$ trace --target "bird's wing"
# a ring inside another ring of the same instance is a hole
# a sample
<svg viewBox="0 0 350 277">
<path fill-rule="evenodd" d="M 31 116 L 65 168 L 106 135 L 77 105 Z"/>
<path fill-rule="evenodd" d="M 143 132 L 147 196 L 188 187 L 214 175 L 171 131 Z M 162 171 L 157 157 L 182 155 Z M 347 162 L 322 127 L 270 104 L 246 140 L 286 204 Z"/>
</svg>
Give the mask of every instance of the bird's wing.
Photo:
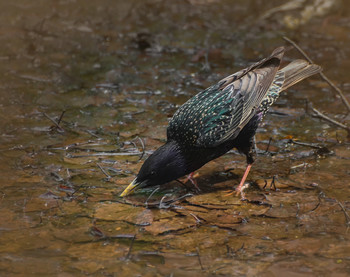
<svg viewBox="0 0 350 277">
<path fill-rule="evenodd" d="M 167 132 L 169 138 L 175 139 L 194 146 L 205 147 L 214 147 L 224 142 L 229 139 L 234 139 L 253 116 L 267 92 L 273 81 L 284 53 L 284 47 L 279 47 L 270 56 L 249 67 L 227 77 L 220 81 L 216 84 L 201 92 L 189 100 L 183 105 L 179 109 L 174 115 L 169 125 Z"/>
</svg>

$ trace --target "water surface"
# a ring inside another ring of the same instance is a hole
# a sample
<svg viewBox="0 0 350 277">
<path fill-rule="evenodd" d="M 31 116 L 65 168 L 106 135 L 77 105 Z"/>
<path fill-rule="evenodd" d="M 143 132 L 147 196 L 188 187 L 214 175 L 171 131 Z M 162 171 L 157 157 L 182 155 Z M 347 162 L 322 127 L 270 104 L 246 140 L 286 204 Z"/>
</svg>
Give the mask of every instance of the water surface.
<svg viewBox="0 0 350 277">
<path fill-rule="evenodd" d="M 349 99 L 350 22 L 349 7 L 344 1 L 285 1 L 286 6 L 280 6 L 282 1 L 209 1 L 201 0 L 179 1 L 29 1 L 1 2 L 0 35 L 0 129 L 1 133 L 0 160 L 0 275 L 7 276 L 230 276 L 347 276 L 349 272 L 350 246 L 349 239 L 349 166 L 350 150 L 346 131 L 311 115 L 310 104 L 343 123 L 349 124 L 349 116 L 341 101 L 324 81 L 316 76 L 296 85 L 281 96 L 259 129 L 257 136 L 260 153 L 248 179 L 252 184 L 246 195 L 249 201 L 241 202 L 238 198 L 225 196 L 225 192 L 238 184 L 245 168 L 245 158 L 234 151 L 210 163 L 198 171 L 199 194 L 188 181 L 185 187 L 176 182 L 167 185 L 146 201 L 152 190 L 145 190 L 125 201 L 117 196 L 134 177 L 146 157 L 164 142 L 167 123 L 177 107 L 203 88 L 271 53 L 274 48 L 284 44 L 283 35 L 292 38 L 324 69 L 324 73 L 338 85 Z M 302 57 L 296 50 L 286 53 L 286 61 Z M 316 146 L 312 147 L 290 143 L 290 138 Z M 56 121 L 64 113 L 58 128 L 52 121 Z M 174 203 L 170 200 L 192 194 Z M 276 188 L 270 184 L 274 179 Z"/>
</svg>

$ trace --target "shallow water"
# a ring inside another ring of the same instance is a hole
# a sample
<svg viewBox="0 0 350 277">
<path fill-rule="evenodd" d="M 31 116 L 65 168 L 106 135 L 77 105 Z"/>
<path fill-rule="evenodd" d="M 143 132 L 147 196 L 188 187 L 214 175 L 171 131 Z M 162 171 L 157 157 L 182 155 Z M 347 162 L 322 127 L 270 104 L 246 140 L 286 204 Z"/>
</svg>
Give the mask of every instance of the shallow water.
<svg viewBox="0 0 350 277">
<path fill-rule="evenodd" d="M 225 197 L 225 192 L 238 184 L 245 167 L 245 158 L 234 151 L 208 164 L 198 171 L 197 179 L 202 191 L 197 193 L 188 181 L 185 187 L 176 182 L 167 185 L 147 200 L 153 189 L 144 190 L 126 200 L 117 197 L 135 175 L 146 157 L 164 142 L 167 123 L 177 107 L 201 89 L 269 54 L 275 47 L 286 44 L 282 37 L 287 36 L 296 41 L 324 69 L 324 73 L 338 85 L 349 99 L 350 22 L 349 7 L 344 1 L 289 1 L 287 6 L 280 7 L 281 1 L 228 1 L 210 0 L 169 1 L 33 1 L 18 0 L 14 3 L 6 2 L 0 3 L 3 13 L 0 19 L 0 106 L 1 153 L 0 158 L 0 276 L 73 276 L 78 275 L 115 276 L 346 276 L 350 273 L 349 211 L 349 169 L 350 149 L 346 132 L 318 118 L 313 117 L 307 103 L 342 122 L 349 124 L 349 116 L 341 101 L 324 81 L 316 76 L 296 85 L 281 96 L 259 129 L 257 139 L 260 153 L 248 179 L 252 183 L 246 194 L 248 201 L 244 202 L 233 196 Z M 290 143 L 291 136 L 296 141 L 316 144 L 319 149 Z M 286 61 L 302 57 L 295 49 L 286 54 Z M 65 110 L 58 128 L 51 120 L 57 121 Z M 276 189 L 270 185 L 274 178 Z"/>
</svg>

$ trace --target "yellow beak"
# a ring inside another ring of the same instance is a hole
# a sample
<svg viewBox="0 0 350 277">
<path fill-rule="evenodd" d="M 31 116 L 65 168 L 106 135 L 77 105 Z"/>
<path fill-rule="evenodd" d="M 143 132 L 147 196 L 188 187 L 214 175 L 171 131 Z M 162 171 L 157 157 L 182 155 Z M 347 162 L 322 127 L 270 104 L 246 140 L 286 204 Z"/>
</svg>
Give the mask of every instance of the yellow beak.
<svg viewBox="0 0 350 277">
<path fill-rule="evenodd" d="M 132 194 L 136 187 L 138 187 L 140 184 L 136 182 L 136 177 L 128 186 L 120 195 L 122 197 L 124 197 L 128 195 Z"/>
</svg>

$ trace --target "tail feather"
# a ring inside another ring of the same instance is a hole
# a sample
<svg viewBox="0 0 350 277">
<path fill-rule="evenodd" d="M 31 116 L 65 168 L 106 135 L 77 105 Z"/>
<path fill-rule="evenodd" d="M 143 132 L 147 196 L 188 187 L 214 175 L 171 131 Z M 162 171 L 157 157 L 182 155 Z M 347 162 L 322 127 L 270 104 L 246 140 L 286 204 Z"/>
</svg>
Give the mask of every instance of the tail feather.
<svg viewBox="0 0 350 277">
<path fill-rule="evenodd" d="M 289 64 L 285 67 L 279 70 L 280 72 L 284 72 L 285 78 L 281 91 L 282 91 L 290 87 L 306 78 L 307 78 L 322 71 L 321 67 L 315 64 L 311 64 L 304 60 L 298 59 L 299 60 L 295 60 Z"/>
<path fill-rule="evenodd" d="M 304 60 L 299 59 L 293 61 L 285 67 L 281 69 L 277 72 L 273 81 L 267 93 L 263 99 L 259 107 L 259 111 L 262 112 L 262 118 L 264 117 L 269 109 L 277 99 L 279 96 L 280 92 L 286 89 L 304 79 L 320 72 L 321 72 L 322 68 L 315 64 L 311 64 Z"/>
</svg>

